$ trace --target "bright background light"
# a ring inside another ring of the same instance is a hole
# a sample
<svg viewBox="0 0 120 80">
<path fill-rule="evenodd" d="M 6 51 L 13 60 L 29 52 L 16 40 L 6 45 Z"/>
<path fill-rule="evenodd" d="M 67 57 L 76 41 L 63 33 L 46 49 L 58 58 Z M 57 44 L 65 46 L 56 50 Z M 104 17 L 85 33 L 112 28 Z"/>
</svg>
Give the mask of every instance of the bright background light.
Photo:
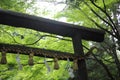
<svg viewBox="0 0 120 80">
<path fill-rule="evenodd" d="M 52 19 L 54 19 L 54 16 L 58 13 L 60 12 L 65 8 L 66 4 L 65 5 L 64 0 L 57 0 L 53 2 L 51 2 L 43 0 L 37 0 L 33 6 L 34 7 L 30 9 L 27 10 L 27 13 L 36 15 L 42 17 Z M 33 11 L 33 8 L 37 8 L 36 9 L 36 10 Z"/>
</svg>

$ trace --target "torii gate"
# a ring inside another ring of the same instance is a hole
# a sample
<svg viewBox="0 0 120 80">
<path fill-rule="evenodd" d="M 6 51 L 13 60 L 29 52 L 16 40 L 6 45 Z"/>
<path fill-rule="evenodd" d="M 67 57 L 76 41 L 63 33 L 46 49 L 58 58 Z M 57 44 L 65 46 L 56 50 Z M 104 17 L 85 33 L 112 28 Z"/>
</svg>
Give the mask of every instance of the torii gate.
<svg viewBox="0 0 120 80">
<path fill-rule="evenodd" d="M 18 27 L 20 27 L 32 29 L 43 32 L 55 34 L 60 35 L 66 37 L 71 37 L 72 39 L 74 50 L 74 54 L 76 55 L 68 54 L 69 53 L 58 54 L 59 56 L 61 55 L 64 57 L 59 59 L 65 59 L 64 56 L 65 55 L 70 57 L 71 59 L 75 56 L 82 57 L 80 56 L 84 56 L 83 48 L 82 45 L 82 41 L 80 40 L 83 40 L 81 39 L 94 41 L 101 42 L 104 40 L 104 36 L 105 32 L 97 29 L 86 28 L 86 27 L 76 25 L 60 22 L 53 20 L 46 19 L 44 18 L 38 17 L 31 15 L 21 13 L 5 10 L 0 9 L 0 24 L 8 25 Z M 82 60 L 78 60 L 78 70 L 76 72 L 76 80 L 88 80 L 88 78 L 86 66 L 85 59 L 80 59 Z M 0 51 L 2 51 L 3 48 L 7 48 L 9 53 L 10 52 L 16 52 L 17 48 L 15 47 L 17 46 L 13 45 L 0 44 L 0 49 L 1 47 Z M 45 54 L 39 54 L 39 49 L 35 49 L 34 51 L 33 49 L 34 53 L 36 50 L 36 54 L 34 55 L 38 56 L 42 56 Z M 53 57 L 57 52 L 53 52 L 54 54 L 50 51 L 51 53 L 48 54 L 48 57 Z M 16 50 L 10 49 L 8 49 L 9 47 L 10 47 L 13 46 Z M 20 48 L 24 46 L 19 46 L 18 45 L 19 49 L 22 49 Z M 24 52 L 20 52 L 22 53 L 26 52 L 25 51 L 26 50 L 21 50 Z M 52 56 L 49 56 L 49 54 L 52 54 Z M 26 48 L 24 49 L 28 49 L 30 48 Z M 57 53 L 61 53 L 63 52 L 59 52 Z M 45 52 L 45 51 L 46 50 L 42 51 Z M 71 57 L 69 56 L 73 56 L 73 57 Z"/>
</svg>

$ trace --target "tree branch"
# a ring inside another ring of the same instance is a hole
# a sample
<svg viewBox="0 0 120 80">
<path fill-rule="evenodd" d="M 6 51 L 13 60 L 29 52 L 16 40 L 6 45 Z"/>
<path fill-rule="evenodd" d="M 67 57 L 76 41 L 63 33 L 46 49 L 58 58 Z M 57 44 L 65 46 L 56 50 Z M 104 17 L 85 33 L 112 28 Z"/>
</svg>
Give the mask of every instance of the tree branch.
<svg viewBox="0 0 120 80">
<path fill-rule="evenodd" d="M 49 35 L 44 35 L 40 36 L 40 38 L 32 43 L 24 44 L 21 45 L 33 45 L 40 41 L 42 38 L 47 37 L 59 38 L 60 37 Z M 10 36 L 13 40 L 15 43 L 22 44 L 18 42 L 17 42 L 15 38 L 8 32 L 3 29 L 2 30 L 2 31 L 8 34 L 9 36 L 10 34 Z M 59 39 L 61 40 L 70 41 L 72 40 L 61 38 Z"/>
<path fill-rule="evenodd" d="M 89 5 L 85 2 L 83 2 L 87 5 L 85 6 L 88 6 L 91 11 L 100 19 L 110 26 L 111 26 L 111 27 L 113 30 L 115 34 L 117 32 L 115 31 L 113 26 L 111 25 L 113 24 L 111 24 L 104 19 L 98 14 L 96 14 L 98 13 L 94 11 L 90 6 L 91 5 Z"/>
<path fill-rule="evenodd" d="M 91 21 L 99 28 L 105 31 L 109 34 L 116 38 L 118 37 L 111 32 L 104 28 L 103 28 L 96 22 L 91 18 L 82 10 L 76 6 L 76 8 L 82 12 L 83 14 L 84 15 Z"/>
<path fill-rule="evenodd" d="M 105 13 L 105 14 L 108 18 L 111 21 L 112 25 L 107 23 L 108 25 L 110 25 L 114 32 L 118 36 L 118 31 L 115 24 L 107 12 L 106 12 L 106 10 L 104 10 L 93 2 L 92 0 L 90 0 L 93 5 L 98 8 L 99 10 L 101 10 L 102 12 Z M 105 3 L 104 3 L 104 0 L 103 0 L 104 6 L 106 8 Z M 112 25 L 114 25 L 112 26 Z M 105 21 L 104 22 L 105 22 Z"/>
<path fill-rule="evenodd" d="M 114 47 L 113 46 L 112 50 L 114 57 L 115 62 L 118 70 L 119 77 L 120 79 L 120 62 L 117 55 L 116 48 Z M 112 39 L 115 44 L 115 39 L 113 37 Z"/>
<path fill-rule="evenodd" d="M 116 38 L 118 37 L 111 32 L 106 29 L 105 29 L 98 24 L 98 23 L 91 19 L 92 23 L 93 21 L 95 25 L 99 28 L 105 31 L 114 37 Z"/>
<path fill-rule="evenodd" d="M 108 76 L 111 80 L 115 80 L 108 68 L 103 62 L 103 61 L 98 59 L 92 51 L 91 53 L 94 58 L 105 70 Z M 85 47 L 87 50 L 91 50 L 89 48 Z M 95 48 L 96 48 L 96 47 L 95 46 Z"/>
<path fill-rule="evenodd" d="M 106 9 L 105 0 L 101 0 L 103 1 L 104 8 L 105 13 L 106 11 Z"/>
<path fill-rule="evenodd" d="M 108 68 L 103 62 L 103 61 L 98 59 L 93 53 L 92 55 L 95 59 L 105 70 L 108 76 L 111 80 L 115 80 Z"/>
<path fill-rule="evenodd" d="M 20 44 L 20 43 L 16 41 L 14 37 L 8 32 L 1 28 L 3 32 L 7 33 L 13 40 L 14 42 Z"/>
</svg>

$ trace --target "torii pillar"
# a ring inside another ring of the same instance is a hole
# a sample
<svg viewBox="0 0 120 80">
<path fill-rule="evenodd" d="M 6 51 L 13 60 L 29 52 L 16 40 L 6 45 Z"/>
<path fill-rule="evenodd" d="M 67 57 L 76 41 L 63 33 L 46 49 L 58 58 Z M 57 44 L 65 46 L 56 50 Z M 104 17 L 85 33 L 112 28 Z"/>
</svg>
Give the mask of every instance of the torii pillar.
<svg viewBox="0 0 120 80">
<path fill-rule="evenodd" d="M 82 60 L 78 60 L 77 65 L 78 63 L 78 69 L 75 73 L 75 80 L 88 80 L 88 75 L 86 65 L 86 63 L 84 59 L 80 59 Z M 84 54 L 82 44 L 82 39 L 80 34 L 79 33 L 75 33 L 77 34 L 73 37 L 72 38 L 74 50 L 74 54 L 84 56 Z"/>
</svg>

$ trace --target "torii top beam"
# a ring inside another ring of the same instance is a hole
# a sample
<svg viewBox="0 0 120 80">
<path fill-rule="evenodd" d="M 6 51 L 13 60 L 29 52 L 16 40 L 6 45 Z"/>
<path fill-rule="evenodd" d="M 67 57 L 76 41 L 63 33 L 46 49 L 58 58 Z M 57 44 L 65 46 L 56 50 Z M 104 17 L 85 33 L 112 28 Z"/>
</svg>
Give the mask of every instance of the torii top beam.
<svg viewBox="0 0 120 80">
<path fill-rule="evenodd" d="M 60 22 L 53 20 L 43 18 L 34 16 L 32 15 L 30 15 L 22 13 L 15 12 L 7 10 L 4 10 L 0 9 L 0 24 L 9 25 L 11 26 L 20 27 L 32 29 L 39 31 L 44 32 L 55 34 L 67 37 L 73 37 L 77 32 L 77 34 L 79 33 L 81 35 L 82 39 L 94 41 L 101 42 L 104 40 L 104 36 L 105 32 L 97 29 L 86 28 L 86 27 L 75 25 L 66 23 Z"/>
</svg>

